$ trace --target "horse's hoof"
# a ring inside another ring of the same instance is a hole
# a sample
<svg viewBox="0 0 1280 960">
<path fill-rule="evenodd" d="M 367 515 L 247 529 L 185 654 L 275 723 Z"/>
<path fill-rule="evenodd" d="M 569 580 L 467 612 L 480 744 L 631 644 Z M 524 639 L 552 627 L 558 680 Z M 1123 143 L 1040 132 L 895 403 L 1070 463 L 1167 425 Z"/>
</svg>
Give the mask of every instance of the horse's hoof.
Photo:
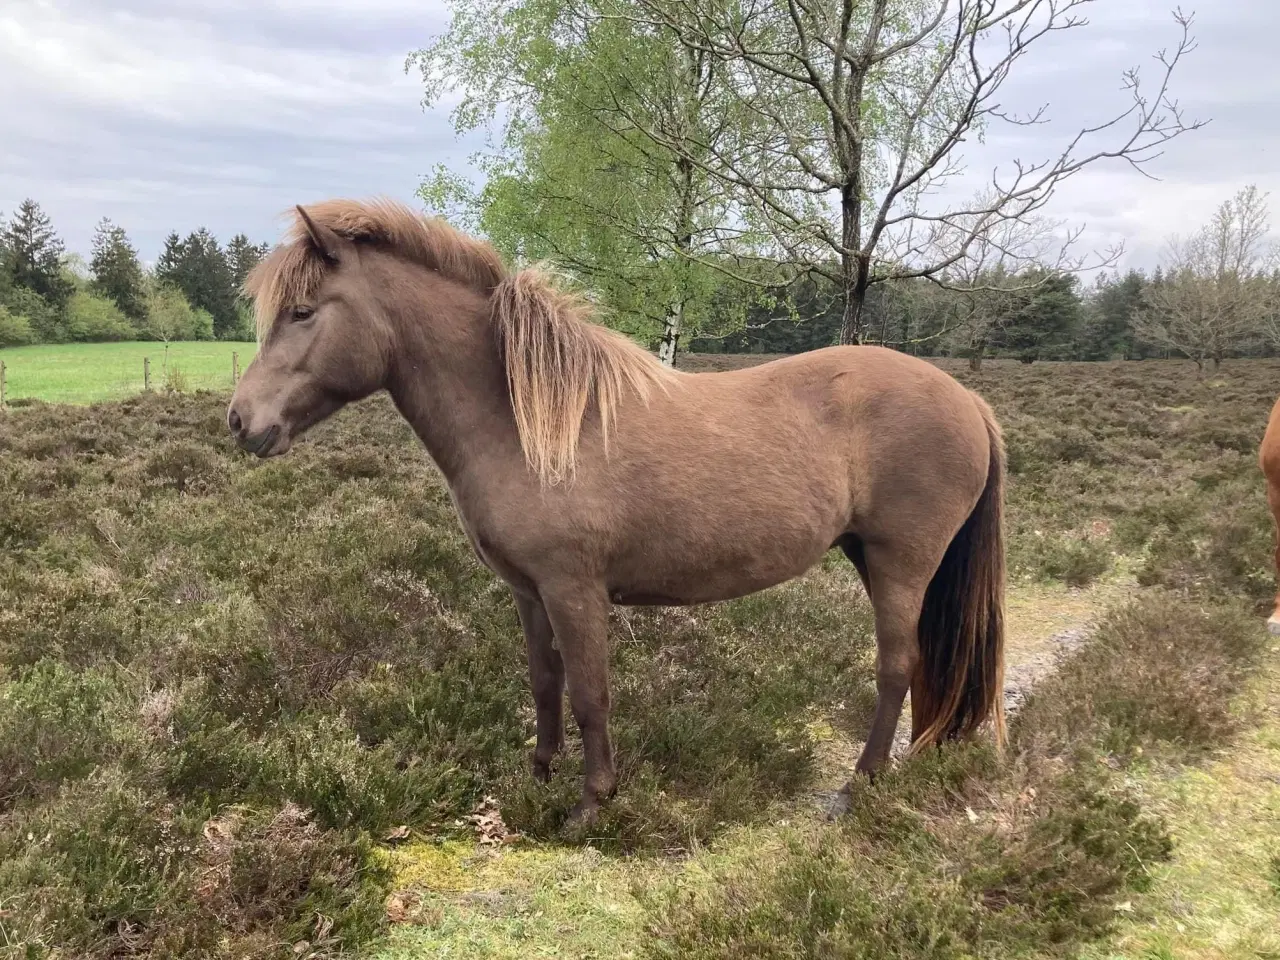
<svg viewBox="0 0 1280 960">
<path fill-rule="evenodd" d="M 1280 636 L 1280 615 L 1274 615 L 1266 621 L 1269 634 L 1273 635 Z"/>
<path fill-rule="evenodd" d="M 565 824 L 566 831 L 577 832 L 595 825 L 598 819 L 600 807 L 597 801 L 582 800 L 571 809 Z"/>
</svg>

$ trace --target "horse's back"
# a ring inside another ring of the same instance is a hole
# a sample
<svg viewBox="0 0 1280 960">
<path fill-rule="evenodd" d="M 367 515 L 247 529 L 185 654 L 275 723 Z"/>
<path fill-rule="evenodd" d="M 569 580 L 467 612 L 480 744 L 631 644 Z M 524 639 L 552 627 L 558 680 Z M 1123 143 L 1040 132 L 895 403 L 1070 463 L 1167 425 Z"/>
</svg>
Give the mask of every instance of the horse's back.
<svg viewBox="0 0 1280 960">
<path fill-rule="evenodd" d="M 685 375 L 619 423 L 602 487 L 661 491 L 660 497 L 643 497 L 616 507 L 635 523 L 654 524 L 658 510 L 675 528 L 704 531 L 710 527 L 773 530 L 778 519 L 793 528 L 810 527 L 815 538 L 844 533 L 852 516 L 866 516 L 908 499 L 926 504 L 963 487 L 962 498 L 976 497 L 986 479 L 989 443 L 981 401 L 945 372 L 923 360 L 883 348 L 846 346 L 808 352 L 733 371 Z M 731 516 L 720 505 L 737 504 Z"/>
</svg>

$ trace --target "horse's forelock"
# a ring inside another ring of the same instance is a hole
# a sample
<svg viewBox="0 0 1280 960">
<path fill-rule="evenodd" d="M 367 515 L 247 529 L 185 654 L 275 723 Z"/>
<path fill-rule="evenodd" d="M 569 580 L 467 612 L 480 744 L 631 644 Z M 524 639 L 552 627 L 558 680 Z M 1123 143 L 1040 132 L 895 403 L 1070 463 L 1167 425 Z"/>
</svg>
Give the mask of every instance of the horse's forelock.
<svg viewBox="0 0 1280 960">
<path fill-rule="evenodd" d="M 355 201 L 338 199 L 322 202 L 306 208 L 310 219 L 354 243 L 375 246 L 391 254 L 437 272 L 447 278 L 490 293 L 508 274 L 499 254 L 487 243 L 464 235 L 440 219 L 426 217 L 404 205 L 390 200 Z M 265 338 L 281 308 L 313 297 L 323 279 L 326 265 L 308 237 L 302 217 L 294 209 L 287 239 L 250 273 L 245 290 L 253 298 L 259 341 Z"/>
</svg>

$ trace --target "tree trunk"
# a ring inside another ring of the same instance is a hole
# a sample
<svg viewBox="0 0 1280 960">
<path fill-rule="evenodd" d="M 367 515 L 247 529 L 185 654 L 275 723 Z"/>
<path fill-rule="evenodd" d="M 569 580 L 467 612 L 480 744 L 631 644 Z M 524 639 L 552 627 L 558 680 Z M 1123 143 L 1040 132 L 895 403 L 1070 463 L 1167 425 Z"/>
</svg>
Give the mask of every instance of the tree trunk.
<svg viewBox="0 0 1280 960">
<path fill-rule="evenodd" d="M 677 303 L 672 305 L 664 319 L 663 333 L 659 344 L 658 357 L 663 366 L 674 368 L 681 329 L 682 309 L 682 304 Z"/>
<path fill-rule="evenodd" d="M 969 369 L 974 372 L 981 372 L 983 359 L 982 354 L 974 354 L 969 359 Z"/>
<path fill-rule="evenodd" d="M 691 296 L 690 261 L 692 250 L 694 204 L 695 199 L 694 164 L 688 155 L 680 155 L 675 163 L 679 176 L 680 203 L 675 226 L 675 244 L 677 252 L 677 289 L 674 301 L 667 306 L 658 354 L 661 364 L 674 369 L 684 318 L 685 305 Z M 696 55 L 690 47 L 685 45 L 681 48 L 684 55 L 684 80 L 688 85 L 688 104 L 696 104 L 700 79 L 700 70 Z M 696 117 L 685 117 L 689 128 L 696 124 Z M 687 148 L 688 140 L 681 138 L 681 149 Z"/>
<path fill-rule="evenodd" d="M 870 281 L 870 251 L 863 248 L 863 215 L 865 170 L 864 163 L 866 146 L 863 126 L 865 82 L 872 63 L 869 55 L 875 48 L 885 24 L 888 0 L 874 0 L 869 11 L 864 34 L 853 44 L 862 49 L 863 55 L 847 63 L 848 75 L 834 83 L 835 96 L 843 109 L 844 122 L 835 119 L 834 138 L 836 159 L 843 178 L 840 197 L 841 217 L 841 278 L 845 299 L 840 338 L 841 344 L 861 344 L 865 337 L 865 300 Z M 846 4 L 846 17 L 850 7 Z"/>
<path fill-rule="evenodd" d="M 840 337 L 840 344 L 860 344 L 864 342 L 865 332 L 865 310 L 866 296 L 870 278 L 870 269 L 869 258 L 860 255 L 845 258 L 843 282 L 845 289 L 845 298 Z"/>
</svg>

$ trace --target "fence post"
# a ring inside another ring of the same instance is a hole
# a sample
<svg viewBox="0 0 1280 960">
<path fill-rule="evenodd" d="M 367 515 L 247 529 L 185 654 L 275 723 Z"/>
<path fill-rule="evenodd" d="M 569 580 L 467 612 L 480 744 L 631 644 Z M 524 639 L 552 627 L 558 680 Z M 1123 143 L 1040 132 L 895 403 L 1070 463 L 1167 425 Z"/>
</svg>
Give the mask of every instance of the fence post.
<svg viewBox="0 0 1280 960">
<path fill-rule="evenodd" d="M 163 372 L 164 376 L 168 377 L 168 359 L 169 345 L 166 341 L 164 345 L 163 366 Z"/>
<path fill-rule="evenodd" d="M 238 353 L 233 351 L 232 359 L 233 359 L 232 369 L 233 377 L 233 385 L 237 385 L 239 376 Z"/>
<path fill-rule="evenodd" d="M 151 388 L 150 385 L 150 364 L 149 357 L 144 356 L 144 391 L 149 392 Z"/>
<path fill-rule="evenodd" d="M 0 361 L 0 409 L 4 408 L 6 404 L 6 366 L 4 361 Z"/>
</svg>

